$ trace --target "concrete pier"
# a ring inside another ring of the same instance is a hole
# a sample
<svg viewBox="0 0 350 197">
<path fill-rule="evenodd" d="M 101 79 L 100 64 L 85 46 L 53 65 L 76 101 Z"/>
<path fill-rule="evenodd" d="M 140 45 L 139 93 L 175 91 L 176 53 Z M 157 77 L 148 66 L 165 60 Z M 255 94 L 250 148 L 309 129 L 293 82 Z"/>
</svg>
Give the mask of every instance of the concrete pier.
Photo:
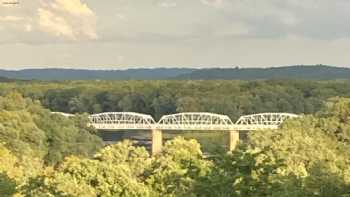
<svg viewBox="0 0 350 197">
<path fill-rule="evenodd" d="M 229 131 L 228 132 L 227 147 L 228 151 L 230 152 L 234 150 L 235 150 L 235 149 L 239 142 L 239 131 L 233 130 Z"/>
<path fill-rule="evenodd" d="M 152 150 L 152 155 L 155 155 L 161 152 L 162 148 L 162 131 L 157 129 L 153 129 L 152 132 L 152 147 L 151 152 Z"/>
</svg>

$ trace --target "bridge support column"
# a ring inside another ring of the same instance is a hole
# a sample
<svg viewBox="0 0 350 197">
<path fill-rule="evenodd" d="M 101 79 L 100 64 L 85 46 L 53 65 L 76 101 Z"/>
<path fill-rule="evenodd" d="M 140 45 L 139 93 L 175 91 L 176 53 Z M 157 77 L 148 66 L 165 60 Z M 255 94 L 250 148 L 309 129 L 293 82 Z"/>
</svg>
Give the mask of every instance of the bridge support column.
<svg viewBox="0 0 350 197">
<path fill-rule="evenodd" d="M 239 131 L 233 130 L 229 131 L 228 132 L 227 148 L 229 152 L 235 150 L 236 146 L 238 145 L 239 139 Z"/>
<path fill-rule="evenodd" d="M 153 129 L 152 132 L 152 155 L 155 155 L 161 152 L 162 146 L 162 131 L 158 129 Z"/>
</svg>

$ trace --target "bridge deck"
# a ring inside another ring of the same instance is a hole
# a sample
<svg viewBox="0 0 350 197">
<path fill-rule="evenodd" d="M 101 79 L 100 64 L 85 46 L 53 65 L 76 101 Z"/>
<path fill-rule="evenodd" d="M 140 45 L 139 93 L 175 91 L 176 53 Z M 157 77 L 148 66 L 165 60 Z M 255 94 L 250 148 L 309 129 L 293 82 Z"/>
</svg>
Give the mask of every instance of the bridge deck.
<svg viewBox="0 0 350 197">
<path fill-rule="evenodd" d="M 112 131 L 121 130 L 153 130 L 157 129 L 161 130 L 192 131 L 225 131 L 236 130 L 240 131 L 253 130 L 274 129 L 276 129 L 279 127 L 276 125 L 234 125 L 236 124 L 224 126 L 220 125 L 165 125 L 161 125 L 155 124 L 146 126 L 142 124 L 138 125 L 134 124 L 91 124 L 95 129 L 100 130 L 108 130 Z"/>
</svg>

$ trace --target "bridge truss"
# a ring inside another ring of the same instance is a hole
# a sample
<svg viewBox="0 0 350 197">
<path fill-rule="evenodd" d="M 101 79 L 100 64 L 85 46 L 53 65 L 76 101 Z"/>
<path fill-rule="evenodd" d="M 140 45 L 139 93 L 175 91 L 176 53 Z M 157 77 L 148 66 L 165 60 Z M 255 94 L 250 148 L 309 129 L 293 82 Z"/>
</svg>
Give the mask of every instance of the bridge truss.
<svg viewBox="0 0 350 197">
<path fill-rule="evenodd" d="M 99 130 L 148 130 L 153 129 L 156 124 L 156 123 L 153 118 L 149 115 L 131 112 L 106 112 L 108 113 L 103 113 L 91 115 L 90 118 L 91 126 Z"/>
<path fill-rule="evenodd" d="M 292 118 L 297 118 L 298 116 L 299 115 L 288 113 L 258 113 L 260 114 L 255 114 L 242 116 L 239 118 L 235 124 L 243 128 L 246 127 L 257 127 L 257 129 L 261 128 L 262 129 L 266 128 L 267 129 L 276 129 L 286 120 Z"/>
<path fill-rule="evenodd" d="M 286 119 L 299 117 L 298 115 L 287 113 L 264 113 L 241 116 L 236 123 L 233 123 L 229 117 L 225 115 L 204 112 L 182 113 L 167 115 L 164 116 L 157 122 L 149 115 L 131 112 L 110 112 L 106 113 L 95 114 L 90 116 L 91 125 L 98 130 L 151 130 L 155 129 L 164 130 L 195 130 L 214 131 L 237 130 L 248 130 L 277 129 Z"/>
<path fill-rule="evenodd" d="M 164 115 L 159 121 L 157 125 L 159 129 L 168 130 L 230 130 L 233 124 L 231 120 L 228 116 L 211 113 L 177 113 L 179 114 Z"/>
</svg>

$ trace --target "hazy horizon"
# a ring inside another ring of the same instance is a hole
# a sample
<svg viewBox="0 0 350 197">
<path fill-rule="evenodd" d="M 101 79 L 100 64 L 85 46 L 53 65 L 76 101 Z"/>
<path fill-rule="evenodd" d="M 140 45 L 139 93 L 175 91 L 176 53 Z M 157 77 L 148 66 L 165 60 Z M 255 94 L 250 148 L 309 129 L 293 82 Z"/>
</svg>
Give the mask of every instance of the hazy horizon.
<svg viewBox="0 0 350 197">
<path fill-rule="evenodd" d="M 289 0 L 282 1 L 278 0 L 265 1 L 247 0 L 152 0 L 147 2 L 132 0 L 107 0 L 102 2 L 95 0 L 0 0 L 0 69 L 56 68 L 93 69 L 116 69 L 166 67 L 172 68 L 177 67 L 202 68 L 215 67 L 275 67 L 295 65 L 310 65 L 319 64 L 349 67 L 350 57 L 347 53 L 350 49 L 350 28 L 348 24 L 350 16 L 350 2 L 345 0 L 334 1 L 328 0 L 313 1 Z M 14 5 L 7 2 L 19 2 Z"/>
<path fill-rule="evenodd" d="M 64 66 L 58 67 L 49 67 L 41 66 L 43 67 L 37 66 L 28 67 L 20 68 L 22 67 L 16 68 L 4 68 L 0 67 L 0 70 L 11 71 L 33 70 L 50 69 L 65 70 L 84 70 L 99 71 L 103 71 L 114 70 L 112 71 L 139 69 L 199 69 L 234 69 L 238 67 L 238 68 L 242 69 L 246 68 L 253 69 L 262 69 L 279 68 L 288 67 L 305 66 L 309 67 L 318 66 L 325 66 L 335 68 L 346 68 L 350 69 L 350 67 L 333 65 L 316 64 L 314 65 L 293 65 L 271 66 L 259 66 L 243 67 L 239 66 L 223 67 L 217 66 L 207 67 L 203 67 L 189 66 L 185 67 L 175 66 L 155 66 L 133 67 L 121 67 L 117 68 L 109 67 L 97 67 L 93 68 L 75 67 Z"/>
</svg>

